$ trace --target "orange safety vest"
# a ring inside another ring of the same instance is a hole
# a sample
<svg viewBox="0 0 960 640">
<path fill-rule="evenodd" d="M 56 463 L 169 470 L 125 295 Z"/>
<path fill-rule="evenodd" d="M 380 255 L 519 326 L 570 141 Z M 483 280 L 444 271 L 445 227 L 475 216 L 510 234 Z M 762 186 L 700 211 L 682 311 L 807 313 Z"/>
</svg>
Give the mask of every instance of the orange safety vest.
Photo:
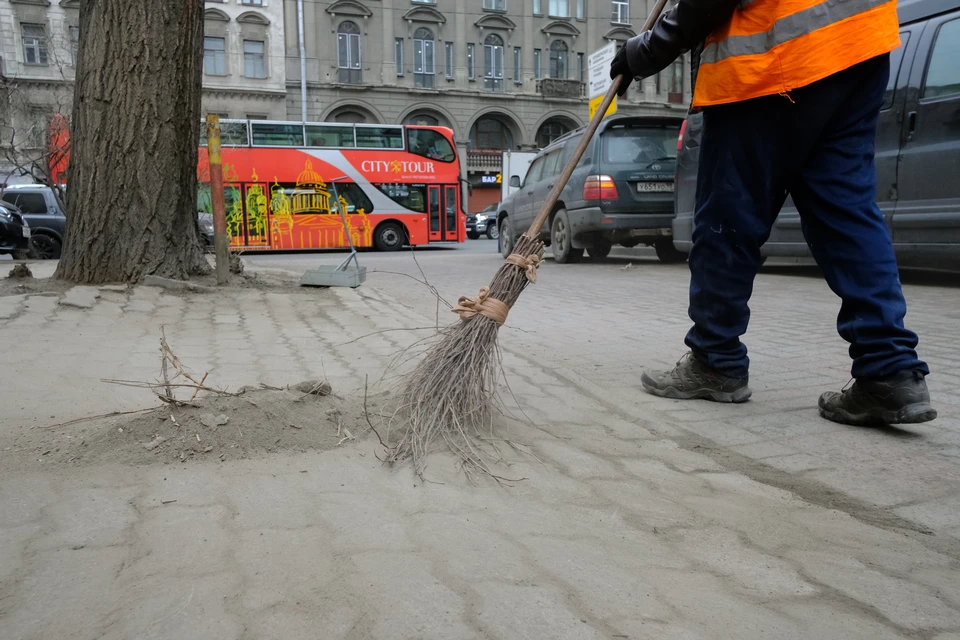
<svg viewBox="0 0 960 640">
<path fill-rule="evenodd" d="M 693 101 L 694 108 L 734 102 L 775 94 L 782 94 L 807 85 L 869 59 L 896 49 L 900 43 L 896 0 L 741 0 L 731 19 L 708 36 L 701 56 Z"/>
</svg>

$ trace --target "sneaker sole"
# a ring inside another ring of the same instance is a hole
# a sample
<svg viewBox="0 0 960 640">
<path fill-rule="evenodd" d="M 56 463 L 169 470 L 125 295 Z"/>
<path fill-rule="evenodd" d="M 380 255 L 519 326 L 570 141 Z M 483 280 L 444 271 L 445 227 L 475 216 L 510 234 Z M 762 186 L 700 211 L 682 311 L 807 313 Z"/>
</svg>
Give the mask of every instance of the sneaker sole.
<svg viewBox="0 0 960 640">
<path fill-rule="evenodd" d="M 694 399 L 708 400 L 720 403 L 742 403 L 748 401 L 753 392 L 747 387 L 742 388 L 732 392 L 724 392 L 703 388 L 686 391 L 681 391 L 672 386 L 661 389 L 649 383 L 643 377 L 641 381 L 645 390 L 651 394 L 660 397 L 683 400 Z"/>
<path fill-rule="evenodd" d="M 823 418 L 837 423 L 858 426 L 881 426 L 903 424 L 918 424 L 928 422 L 937 418 L 937 412 L 928 402 L 906 406 L 898 411 L 886 410 L 875 413 L 865 413 L 855 414 L 842 410 L 828 410 L 820 405 L 819 412 Z"/>
</svg>

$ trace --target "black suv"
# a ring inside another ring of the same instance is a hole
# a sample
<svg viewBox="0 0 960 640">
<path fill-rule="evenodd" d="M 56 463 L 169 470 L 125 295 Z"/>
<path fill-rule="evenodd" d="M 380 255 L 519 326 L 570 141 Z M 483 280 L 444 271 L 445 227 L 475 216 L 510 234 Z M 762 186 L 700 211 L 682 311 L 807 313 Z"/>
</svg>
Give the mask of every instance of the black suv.
<svg viewBox="0 0 960 640">
<path fill-rule="evenodd" d="M 890 78 L 878 122 L 875 161 L 877 176 L 877 201 L 890 231 L 900 267 L 960 271 L 960 93 L 960 0 L 899 0 L 901 46 L 891 54 Z M 700 141 L 703 133 L 703 114 L 692 114 L 685 123 L 677 163 L 676 217 L 673 226 L 676 248 L 688 252 L 691 248 Z M 805 257 L 810 255 L 803 235 L 800 217 L 792 199 L 788 199 L 761 250 L 762 256 Z"/>
<path fill-rule="evenodd" d="M 66 223 L 66 219 L 62 205 L 49 186 L 33 184 L 31 185 L 14 185 L 6 187 L 0 194 L 0 199 L 16 206 L 30 229 L 29 257 L 37 259 L 60 259 Z"/>
<path fill-rule="evenodd" d="M 630 248 L 642 244 L 654 246 L 661 261 L 670 262 L 684 259 L 684 255 L 674 249 L 671 238 L 672 234 L 674 175 L 678 135 L 683 119 L 679 117 L 613 117 L 603 121 L 563 191 L 546 225 L 540 231 L 546 244 L 550 245 L 556 263 L 578 262 L 586 249 L 591 258 L 601 259 L 607 256 L 615 243 Z M 501 203 L 497 218 L 500 236 L 501 254 L 509 255 L 516 240 L 532 222 L 583 135 L 584 127 L 563 136 L 541 151 L 531 164 L 522 185 L 519 176 L 511 176 L 511 186 L 521 188 Z"/>
</svg>

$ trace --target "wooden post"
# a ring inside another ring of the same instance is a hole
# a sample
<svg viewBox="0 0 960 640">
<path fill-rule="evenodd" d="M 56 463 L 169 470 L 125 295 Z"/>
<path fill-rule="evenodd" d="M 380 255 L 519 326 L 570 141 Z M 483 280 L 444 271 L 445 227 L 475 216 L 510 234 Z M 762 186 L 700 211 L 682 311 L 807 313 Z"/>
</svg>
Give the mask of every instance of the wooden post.
<svg viewBox="0 0 960 640">
<path fill-rule="evenodd" d="M 221 152 L 219 116 L 210 114 L 206 116 L 208 160 L 210 173 L 210 182 L 214 229 L 214 242 L 217 285 L 223 285 L 227 283 L 229 271 L 229 239 L 227 234 Z"/>
</svg>

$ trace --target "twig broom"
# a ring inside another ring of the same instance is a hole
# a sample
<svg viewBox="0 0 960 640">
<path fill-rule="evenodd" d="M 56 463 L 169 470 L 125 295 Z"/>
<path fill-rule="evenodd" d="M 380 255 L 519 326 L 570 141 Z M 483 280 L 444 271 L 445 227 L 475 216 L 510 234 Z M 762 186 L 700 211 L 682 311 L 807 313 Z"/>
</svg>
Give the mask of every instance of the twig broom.
<svg viewBox="0 0 960 640">
<path fill-rule="evenodd" d="M 412 460 L 415 473 L 422 475 L 427 455 L 439 437 L 460 457 L 463 467 L 469 472 L 474 470 L 494 476 L 480 447 L 485 442 L 494 444 L 493 419 L 497 401 L 496 386 L 501 370 L 501 355 L 497 341 L 499 328 L 527 285 L 535 282 L 538 267 L 543 258 L 544 244 L 539 238 L 539 231 L 552 213 L 561 194 L 617 93 L 624 77 L 618 76 L 612 83 L 570 158 L 528 230 L 521 236 L 490 284 L 482 288 L 476 297 L 461 297 L 453 309 L 462 320 L 442 330 L 439 339 L 407 378 L 400 395 L 400 410 L 405 420 L 398 439 L 388 454 L 388 461 L 397 463 Z M 657 0 L 641 31 L 649 31 L 660 15 L 667 0 Z"/>
</svg>

